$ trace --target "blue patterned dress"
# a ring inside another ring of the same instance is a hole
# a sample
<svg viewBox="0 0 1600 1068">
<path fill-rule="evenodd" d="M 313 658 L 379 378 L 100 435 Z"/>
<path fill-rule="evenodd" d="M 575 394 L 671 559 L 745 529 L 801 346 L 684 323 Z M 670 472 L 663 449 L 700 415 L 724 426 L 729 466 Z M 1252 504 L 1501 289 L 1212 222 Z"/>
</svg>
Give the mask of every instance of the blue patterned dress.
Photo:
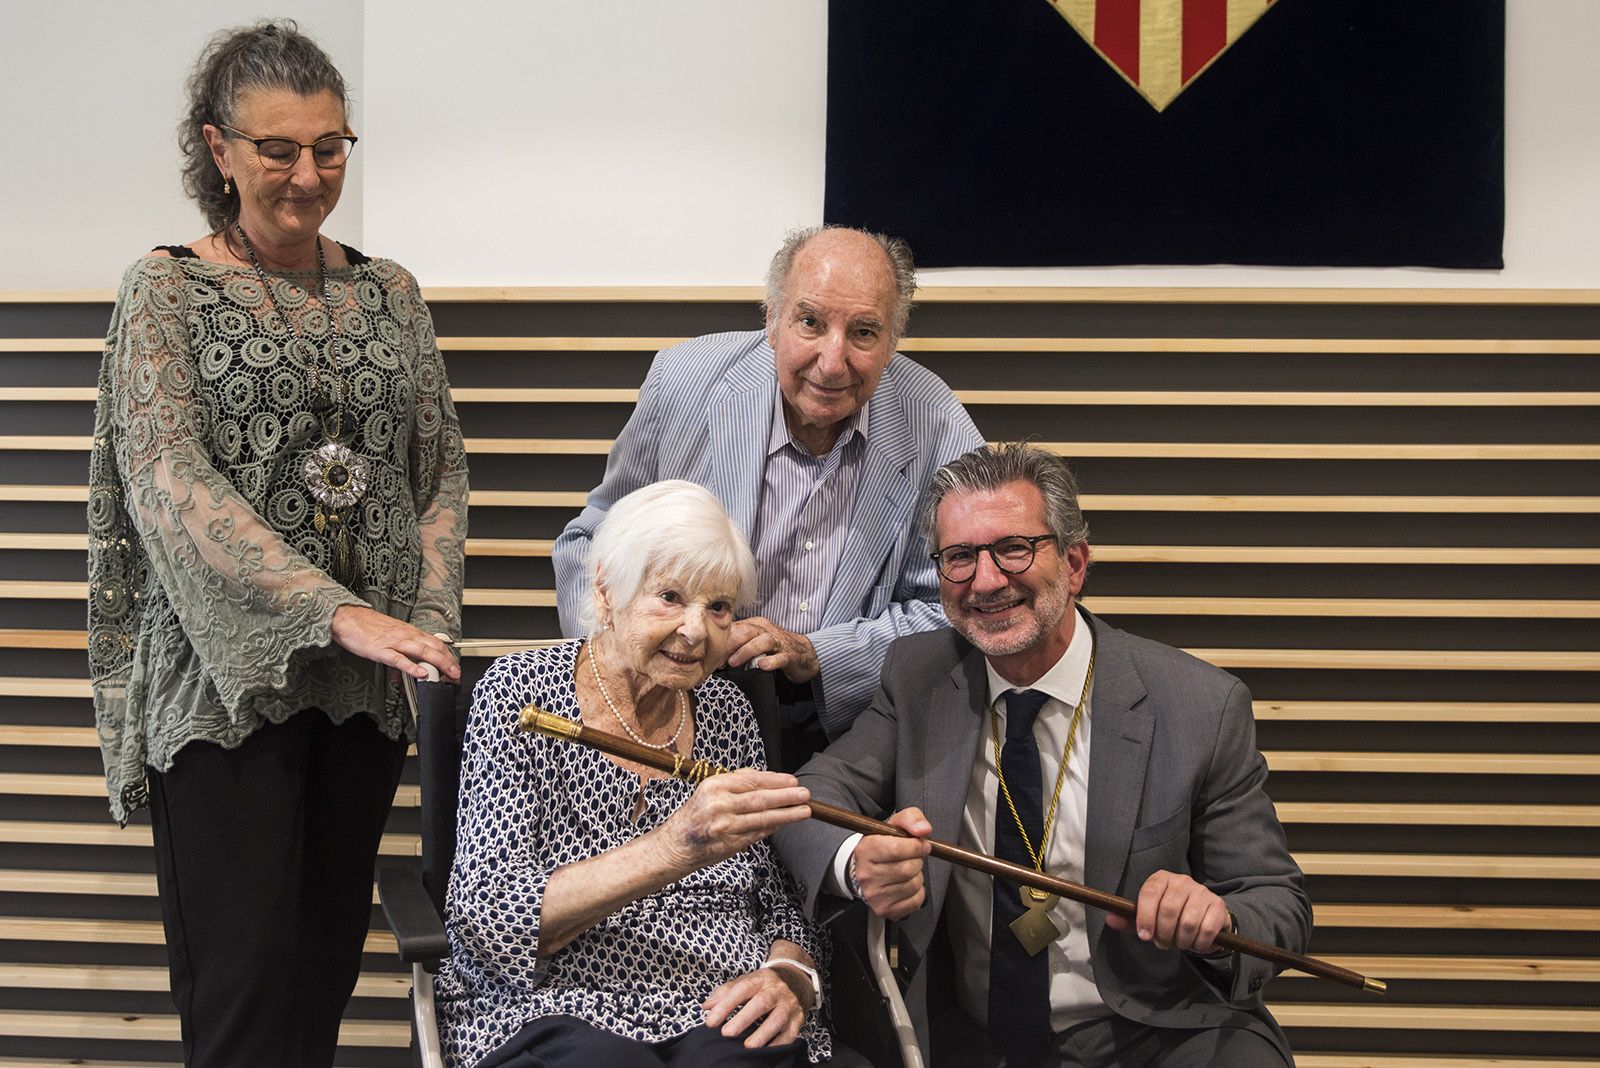
<svg viewBox="0 0 1600 1068">
<path fill-rule="evenodd" d="M 820 934 L 804 916 L 787 875 L 766 840 L 625 906 L 548 958 L 538 957 L 542 896 L 555 869 L 606 852 L 660 825 L 690 797 L 692 786 L 670 778 L 648 780 L 643 813 L 633 820 L 640 778 L 593 749 L 520 731 L 517 713 L 527 702 L 572 719 L 580 719 L 572 673 L 581 643 L 576 642 L 497 659 L 477 686 L 463 756 L 457 852 L 448 891 L 446 926 L 453 951 L 437 976 L 436 990 L 448 1064 L 474 1065 L 537 1017 L 564 1013 L 629 1038 L 652 1043 L 673 1038 L 704 1024 L 703 999 L 719 984 L 760 966 L 776 938 L 793 940 L 821 962 Z M 694 755 L 728 767 L 765 767 L 754 714 L 736 685 L 714 676 L 696 689 Z M 800 1031 L 811 1061 L 827 1058 L 830 1038 L 814 1015 Z"/>
</svg>

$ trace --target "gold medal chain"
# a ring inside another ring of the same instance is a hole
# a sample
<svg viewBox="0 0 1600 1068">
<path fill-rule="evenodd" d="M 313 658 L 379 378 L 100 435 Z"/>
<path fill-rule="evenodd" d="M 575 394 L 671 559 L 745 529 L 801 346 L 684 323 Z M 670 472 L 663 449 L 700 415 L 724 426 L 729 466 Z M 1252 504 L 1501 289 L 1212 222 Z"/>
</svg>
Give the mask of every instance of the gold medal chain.
<svg viewBox="0 0 1600 1068">
<path fill-rule="evenodd" d="M 1005 780 L 1001 763 L 1001 744 L 998 714 L 993 703 L 990 709 L 995 765 L 1001 794 L 1015 822 L 1023 844 L 1036 870 L 1042 873 L 1045 854 L 1056 814 L 1076 734 L 1091 689 L 1096 659 L 1095 638 L 1091 628 L 1091 653 L 1081 694 L 1073 713 L 1048 812 L 1041 830 L 1040 848 L 1036 851 L 1030 840 Z"/>
</svg>

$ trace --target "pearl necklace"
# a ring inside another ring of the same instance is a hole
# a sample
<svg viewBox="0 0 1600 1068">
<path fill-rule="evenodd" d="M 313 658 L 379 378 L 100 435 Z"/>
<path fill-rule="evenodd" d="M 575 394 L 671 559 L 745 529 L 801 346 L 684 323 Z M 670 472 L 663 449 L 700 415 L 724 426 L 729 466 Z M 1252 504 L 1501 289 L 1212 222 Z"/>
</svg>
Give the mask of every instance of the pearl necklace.
<svg viewBox="0 0 1600 1068">
<path fill-rule="evenodd" d="M 687 692 L 680 690 L 678 694 L 679 713 L 677 727 L 671 739 L 664 744 L 650 743 L 638 734 L 623 716 L 608 691 L 601 675 L 592 640 L 588 648 L 589 658 L 593 675 L 604 702 L 630 738 L 640 745 L 662 751 L 675 751 L 687 719 L 689 708 Z"/>
</svg>

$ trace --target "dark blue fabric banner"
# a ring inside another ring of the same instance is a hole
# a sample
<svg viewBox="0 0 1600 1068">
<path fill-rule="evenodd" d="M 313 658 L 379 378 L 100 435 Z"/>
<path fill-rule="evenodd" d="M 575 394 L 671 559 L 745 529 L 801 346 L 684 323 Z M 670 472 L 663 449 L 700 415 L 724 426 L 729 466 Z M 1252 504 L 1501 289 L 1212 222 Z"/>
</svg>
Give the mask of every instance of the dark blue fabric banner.
<svg viewBox="0 0 1600 1068">
<path fill-rule="evenodd" d="M 1504 0 L 830 0 L 826 218 L 904 237 L 924 266 L 1011 266 L 1234 263 L 1239 265 L 1503 267 Z"/>
</svg>

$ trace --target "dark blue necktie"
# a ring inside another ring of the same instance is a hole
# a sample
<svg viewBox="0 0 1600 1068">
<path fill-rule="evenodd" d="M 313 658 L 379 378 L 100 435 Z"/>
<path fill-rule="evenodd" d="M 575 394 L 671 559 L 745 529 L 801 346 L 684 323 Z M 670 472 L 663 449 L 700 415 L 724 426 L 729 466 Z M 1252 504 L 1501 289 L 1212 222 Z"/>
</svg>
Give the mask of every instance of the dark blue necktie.
<svg viewBox="0 0 1600 1068">
<path fill-rule="evenodd" d="M 992 1041 L 1005 1054 L 1008 1068 L 1021 1068 L 1044 1061 L 1053 1046 L 1050 1022 L 1048 949 L 1030 957 L 1008 926 L 1024 911 L 1016 883 L 997 878 L 993 883 L 988 1029 Z M 1007 705 L 1006 734 L 1000 760 L 1004 782 L 1030 840 L 1043 856 L 1046 846 L 1042 836 L 1043 808 L 1040 753 L 1033 736 L 1033 725 L 1048 696 L 1040 690 L 1011 691 L 1005 695 Z M 995 855 L 1031 869 L 1034 865 L 1003 794 L 997 790 L 995 825 Z"/>
</svg>

